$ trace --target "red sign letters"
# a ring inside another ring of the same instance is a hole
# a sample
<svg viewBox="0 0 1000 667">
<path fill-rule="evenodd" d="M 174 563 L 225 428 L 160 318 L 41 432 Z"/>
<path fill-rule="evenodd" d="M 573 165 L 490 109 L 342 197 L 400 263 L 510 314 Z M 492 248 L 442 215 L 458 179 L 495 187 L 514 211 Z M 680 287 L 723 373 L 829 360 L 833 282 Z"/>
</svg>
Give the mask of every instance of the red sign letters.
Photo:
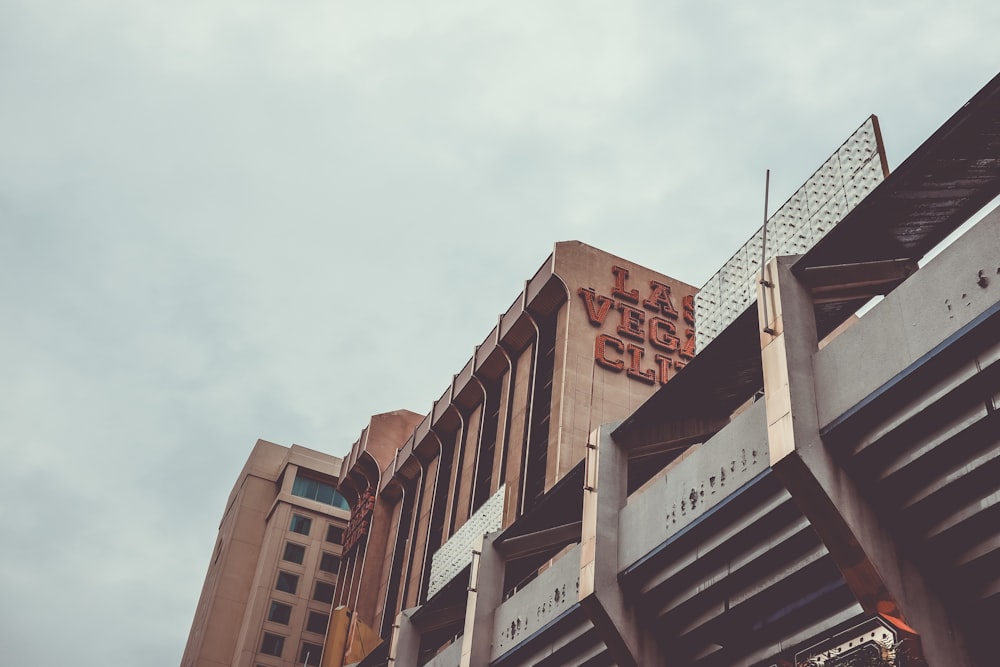
<svg viewBox="0 0 1000 667">
<path fill-rule="evenodd" d="M 692 295 L 683 296 L 681 316 L 674 304 L 670 286 L 654 280 L 650 281 L 648 296 L 640 301 L 639 289 L 629 289 L 627 283 L 629 272 L 625 267 L 612 266 L 614 281 L 610 297 L 597 293 L 594 289 L 581 287 L 577 292 L 583 302 L 588 320 L 594 327 L 603 328 L 612 310 L 618 313 L 615 335 L 600 332 L 595 339 L 595 364 L 615 372 L 625 371 L 628 377 L 649 384 L 665 384 L 668 379 L 669 369 L 680 370 L 695 355 L 694 300 Z M 652 366 L 646 361 L 647 343 L 652 349 Z M 678 333 L 679 323 L 683 329 L 683 340 Z"/>
<path fill-rule="evenodd" d="M 352 510 L 343 541 L 343 553 L 349 553 L 368 532 L 370 519 L 375 503 L 375 496 L 369 488 L 360 497 Z"/>
</svg>

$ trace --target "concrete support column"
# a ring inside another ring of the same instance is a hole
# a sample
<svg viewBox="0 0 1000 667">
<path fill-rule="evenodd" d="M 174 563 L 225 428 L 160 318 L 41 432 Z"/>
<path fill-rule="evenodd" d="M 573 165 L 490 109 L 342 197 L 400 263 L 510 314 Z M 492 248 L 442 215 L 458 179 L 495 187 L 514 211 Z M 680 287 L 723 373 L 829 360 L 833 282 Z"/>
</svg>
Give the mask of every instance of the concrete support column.
<svg viewBox="0 0 1000 667">
<path fill-rule="evenodd" d="M 813 363 L 818 346 L 813 302 L 807 290 L 790 271 L 795 257 L 778 257 L 765 266 L 765 282 L 758 287 L 758 308 L 771 465 L 825 544 L 842 575 L 866 612 L 887 616 L 910 625 L 918 632 L 930 667 L 974 666 L 966 641 L 950 621 L 941 600 L 928 586 L 924 577 L 893 538 L 890 528 L 882 524 L 873 506 L 820 440 Z"/>
<path fill-rule="evenodd" d="M 417 609 L 405 609 L 397 615 L 390 640 L 388 663 L 389 667 L 406 667 L 418 664 L 420 646 L 421 642 L 421 635 L 411 619 L 411 614 Z"/>
<path fill-rule="evenodd" d="M 618 447 L 610 435 L 618 423 L 604 425 L 592 434 L 586 450 L 579 593 L 580 603 L 614 658 L 615 663 L 623 667 L 668 664 L 654 637 L 641 625 L 632 605 L 628 604 L 618 583 L 618 564 L 619 514 L 627 500 L 627 481 L 628 461 L 626 452 Z"/>
<path fill-rule="evenodd" d="M 481 536 L 481 541 L 474 550 L 470 571 L 470 579 L 462 644 L 460 667 L 476 667 L 490 664 L 494 627 L 494 612 L 503 600 L 503 590 L 505 571 L 505 561 L 494 545 L 495 539 L 500 535 L 500 531 Z"/>
<path fill-rule="evenodd" d="M 463 635 L 456 641 L 461 642 L 460 667 L 477 667 L 490 664 L 494 630 L 494 613 L 503 600 L 503 588 L 505 572 L 505 560 L 494 545 L 495 539 L 500 535 L 500 531 L 482 536 L 474 548 L 470 572 Z M 389 667 L 409 667 L 418 663 L 421 641 L 421 631 L 412 621 L 412 616 L 419 608 L 400 611 L 392 629 L 388 657 Z"/>
</svg>

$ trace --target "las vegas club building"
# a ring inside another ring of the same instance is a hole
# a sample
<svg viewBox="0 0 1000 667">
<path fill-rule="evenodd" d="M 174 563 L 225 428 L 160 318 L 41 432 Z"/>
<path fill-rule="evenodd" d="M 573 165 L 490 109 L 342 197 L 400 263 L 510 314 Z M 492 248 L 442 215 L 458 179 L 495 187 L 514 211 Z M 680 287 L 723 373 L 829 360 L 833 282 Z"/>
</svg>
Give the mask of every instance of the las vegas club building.
<svg viewBox="0 0 1000 667">
<path fill-rule="evenodd" d="M 891 172 L 875 116 L 866 120 L 700 289 L 579 242 L 559 242 L 426 415 L 403 411 L 374 416 L 341 464 L 336 489 L 351 508 L 338 550 L 339 569 L 317 666 L 655 665 L 822 667 L 997 665 L 990 634 L 1000 626 L 1000 210 L 989 210 L 1000 191 L 1000 77 L 991 81 Z M 264 621 L 237 665 L 303 665 L 298 650 L 261 653 L 263 637 L 281 635 L 283 626 Z"/>
</svg>

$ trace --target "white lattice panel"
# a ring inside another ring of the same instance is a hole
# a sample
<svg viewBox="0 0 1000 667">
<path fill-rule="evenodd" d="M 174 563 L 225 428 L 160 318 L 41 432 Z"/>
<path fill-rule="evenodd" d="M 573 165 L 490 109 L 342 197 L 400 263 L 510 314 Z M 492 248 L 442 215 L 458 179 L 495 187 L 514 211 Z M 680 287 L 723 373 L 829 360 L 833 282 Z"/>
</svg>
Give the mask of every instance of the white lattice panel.
<svg viewBox="0 0 1000 667">
<path fill-rule="evenodd" d="M 873 118 L 869 118 L 767 221 L 766 262 L 778 255 L 804 254 L 820 240 L 884 179 L 880 149 Z M 756 276 L 760 269 L 762 233 L 761 227 L 705 285 L 695 298 L 697 350 L 701 350 L 749 306 L 756 300 Z"/>
<path fill-rule="evenodd" d="M 497 531 L 501 528 L 506 486 L 502 485 L 466 522 L 433 556 L 428 587 L 428 598 L 434 595 L 471 563 L 472 551 L 481 535 Z"/>
</svg>

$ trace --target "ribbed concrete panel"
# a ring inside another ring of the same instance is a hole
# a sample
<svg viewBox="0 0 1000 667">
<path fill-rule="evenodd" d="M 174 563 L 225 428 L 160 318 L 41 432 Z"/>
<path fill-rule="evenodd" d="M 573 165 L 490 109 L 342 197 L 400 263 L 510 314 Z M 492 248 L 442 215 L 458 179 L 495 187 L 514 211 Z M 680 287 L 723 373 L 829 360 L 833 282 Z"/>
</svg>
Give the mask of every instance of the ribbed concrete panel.
<svg viewBox="0 0 1000 667">
<path fill-rule="evenodd" d="M 950 372 L 931 373 L 930 380 L 917 377 L 897 383 L 882 399 L 899 405 L 895 411 L 875 417 L 862 413 L 856 418 L 868 420 L 856 430 L 881 433 L 879 438 L 863 443 L 835 440 L 861 490 L 879 506 L 883 520 L 946 601 L 953 616 L 972 629 L 971 640 L 979 643 L 982 652 L 992 631 L 988 619 L 1000 618 L 1000 418 L 991 399 L 1000 388 L 1000 364 L 992 351 L 1000 331 L 1000 315 L 994 315 L 941 351 L 942 361 L 927 360 L 931 367 L 974 369 L 956 381 Z"/>
<path fill-rule="evenodd" d="M 704 665 L 747 665 L 811 637 L 825 628 L 859 617 L 861 610 L 822 543 L 775 477 L 767 470 L 741 486 L 720 503 L 622 573 L 622 583 L 652 620 L 667 652 L 678 657 L 679 664 Z"/>
<path fill-rule="evenodd" d="M 840 391 L 821 391 L 820 412 L 828 416 L 824 439 L 871 504 L 878 508 L 881 520 L 944 601 L 950 616 L 965 628 L 981 657 L 987 656 L 996 618 L 1000 618 L 1000 419 L 995 398 L 1000 390 L 1000 281 L 993 280 L 1000 268 L 1000 213 L 994 212 L 861 319 L 856 329 L 815 355 L 818 387 L 842 386 Z M 886 357 L 877 373 L 878 382 L 859 397 L 856 388 L 871 384 L 877 375 L 862 365 L 844 365 L 846 358 L 870 352 L 865 344 L 884 321 L 907 325 L 899 346 L 905 353 Z M 852 384 L 851 374 L 864 378 Z"/>
<path fill-rule="evenodd" d="M 535 665 L 542 663 L 549 664 L 570 665 L 580 664 L 568 658 L 572 655 L 578 655 L 588 651 L 592 648 L 603 650 L 600 640 L 591 623 L 578 604 L 574 604 L 551 621 L 524 638 L 491 661 L 490 665 L 498 667 L 507 667 Z"/>
</svg>

